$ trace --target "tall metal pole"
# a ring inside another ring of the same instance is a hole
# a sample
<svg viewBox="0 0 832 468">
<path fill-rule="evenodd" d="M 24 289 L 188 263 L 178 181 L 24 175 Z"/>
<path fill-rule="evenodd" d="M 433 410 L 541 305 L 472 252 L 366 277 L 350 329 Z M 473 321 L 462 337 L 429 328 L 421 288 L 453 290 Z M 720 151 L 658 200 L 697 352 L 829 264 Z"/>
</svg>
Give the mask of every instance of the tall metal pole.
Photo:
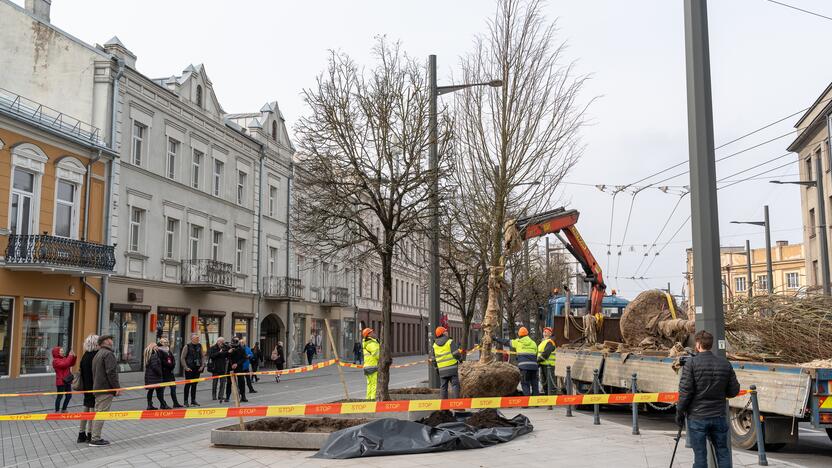
<svg viewBox="0 0 832 468">
<path fill-rule="evenodd" d="M 750 240 L 745 240 L 746 254 L 747 280 L 747 287 L 748 297 L 751 298 L 753 297 L 753 290 L 752 286 L 753 282 L 752 277 L 752 252 L 750 248 Z"/>
<path fill-rule="evenodd" d="M 438 97 L 436 69 L 436 55 L 429 55 L 429 84 L 430 88 L 429 127 L 429 159 L 431 178 L 430 211 L 431 222 L 430 237 L 430 268 L 429 291 L 429 315 L 430 319 L 428 345 L 432 347 L 433 339 L 433 330 L 439 325 L 440 311 L 440 284 L 439 261 L 439 235 L 440 231 L 439 214 L 439 198 L 437 124 L 437 101 Z M 437 389 L 439 385 L 439 375 L 432 366 L 427 366 L 429 375 L 429 386 Z"/>
<path fill-rule="evenodd" d="M 289 174 L 287 178 L 287 193 L 286 226 L 286 256 L 285 260 L 286 268 L 286 292 L 287 298 L 286 305 L 287 303 L 286 346 L 284 349 L 286 365 L 286 368 L 291 368 L 293 364 L 294 340 L 294 320 L 291 306 L 292 302 L 289 296 L 290 258 L 291 247 L 290 240 L 290 226 L 291 204 L 291 186 L 293 178 L 293 165 L 290 164 Z"/>
<path fill-rule="evenodd" d="M 713 352 L 725 357 L 724 317 L 720 283 L 721 275 L 716 181 L 708 36 L 707 6 L 705 0 L 685 0 L 684 7 L 689 151 L 692 233 L 694 260 L 695 305 L 696 330 L 706 330 L 713 334 L 717 344 Z"/>
<path fill-rule="evenodd" d="M 816 183 L 818 219 L 818 234 L 820 251 L 821 274 L 823 286 L 823 293 L 830 296 L 830 271 L 828 249 L 828 245 L 826 219 L 825 200 L 823 182 L 822 160 L 820 154 L 816 159 Z"/>
<path fill-rule="evenodd" d="M 773 271 L 772 262 L 771 241 L 770 232 L 769 209 L 768 205 L 764 205 L 764 223 L 765 231 L 766 253 L 767 283 L 767 290 L 769 294 L 772 294 L 774 290 L 773 285 Z"/>
</svg>

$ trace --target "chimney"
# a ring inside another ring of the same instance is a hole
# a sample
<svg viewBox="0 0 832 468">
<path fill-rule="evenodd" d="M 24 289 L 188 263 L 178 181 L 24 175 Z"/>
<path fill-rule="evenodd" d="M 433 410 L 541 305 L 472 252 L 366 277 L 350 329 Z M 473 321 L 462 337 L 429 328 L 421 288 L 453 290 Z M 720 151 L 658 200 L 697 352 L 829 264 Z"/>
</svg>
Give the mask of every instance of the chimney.
<svg viewBox="0 0 832 468">
<path fill-rule="evenodd" d="M 25 9 L 37 19 L 48 24 L 50 21 L 51 0 L 25 0 Z"/>
</svg>

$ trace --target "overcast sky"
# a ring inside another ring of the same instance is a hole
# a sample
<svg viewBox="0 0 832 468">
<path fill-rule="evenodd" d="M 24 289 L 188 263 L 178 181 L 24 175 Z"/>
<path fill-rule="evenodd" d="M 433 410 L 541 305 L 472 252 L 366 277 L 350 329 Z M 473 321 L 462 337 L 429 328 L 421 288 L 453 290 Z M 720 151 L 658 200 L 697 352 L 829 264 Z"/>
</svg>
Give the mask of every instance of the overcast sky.
<svg viewBox="0 0 832 468">
<path fill-rule="evenodd" d="M 488 0 L 350 1 L 265 1 L 231 2 L 132 0 L 53 0 L 52 20 L 55 25 L 90 43 L 103 43 L 115 34 L 138 56 L 137 69 L 152 78 L 178 74 L 189 64 L 203 63 L 226 112 L 256 111 L 267 101 L 277 99 L 290 125 L 305 111 L 300 94 L 324 68 L 328 48 L 341 49 L 365 64 L 377 34 L 402 41 L 405 51 L 418 58 L 437 53 L 442 81 L 458 74 L 458 57 L 471 48 L 473 36 L 484 31 L 495 5 Z M 592 74 L 582 99 L 598 98 L 589 111 L 592 124 L 581 132 L 587 153 L 567 179 L 576 184 L 626 185 L 687 158 L 687 141 L 682 0 L 552 0 L 545 6 L 550 19 L 558 21 L 561 39 L 569 42 L 568 58 L 577 61 L 580 73 Z M 761 0 L 709 1 L 711 56 L 716 140 L 718 145 L 809 106 L 829 83 L 832 67 L 827 48 L 830 22 Z M 661 184 L 674 186 L 668 195 L 651 188 L 638 193 L 625 238 L 624 230 L 633 195 L 619 193 L 612 219 L 612 244 L 625 243 L 619 263 L 616 245 L 608 264 L 607 254 L 611 215 L 611 195 L 583 185 L 564 185 L 564 202 L 581 211 L 580 229 L 604 269 L 608 285 L 630 298 L 647 287 L 665 287 L 669 280 L 676 295 L 682 291 L 685 251 L 690 245 L 690 223 L 671 242 L 671 237 L 690 213 L 690 197 L 685 197 L 658 241 L 660 253 L 649 270 L 637 269 L 646 249 L 656 238 L 688 180 L 687 174 Z M 798 187 L 772 185 L 766 180 L 753 180 L 719 191 L 720 234 L 723 245 L 741 245 L 747 237 L 755 247 L 763 247 L 762 228 L 728 224 L 732 220 L 762 220 L 762 205 L 770 204 L 773 238 L 801 242 L 803 236 Z M 791 139 L 785 137 L 717 165 L 721 178 L 782 154 Z M 796 117 L 717 151 L 717 158 L 789 132 Z M 791 161 L 791 165 L 766 175 L 796 180 L 797 162 L 792 155 L 730 179 L 746 177 Z M 822 0 L 787 0 L 791 3 L 832 17 L 832 3 Z M 646 277 L 639 282 L 623 278 L 632 276 Z"/>
</svg>

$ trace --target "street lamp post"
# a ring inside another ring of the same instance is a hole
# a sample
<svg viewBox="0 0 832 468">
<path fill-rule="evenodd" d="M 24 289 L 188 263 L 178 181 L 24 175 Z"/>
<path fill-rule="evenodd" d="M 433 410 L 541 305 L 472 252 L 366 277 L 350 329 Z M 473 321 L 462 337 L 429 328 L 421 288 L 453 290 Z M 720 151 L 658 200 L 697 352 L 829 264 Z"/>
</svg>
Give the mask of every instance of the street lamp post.
<svg viewBox="0 0 832 468">
<path fill-rule="evenodd" d="M 774 180 L 769 182 L 776 184 L 792 184 L 810 187 L 816 187 L 818 219 L 818 233 L 820 253 L 821 269 L 821 279 L 824 295 L 830 295 L 830 270 L 828 250 L 828 242 L 826 225 L 825 200 L 824 190 L 822 180 L 822 164 L 821 159 L 819 156 L 816 160 L 816 179 L 813 181 L 784 181 Z"/>
<path fill-rule="evenodd" d="M 437 86 L 436 55 L 430 55 L 428 65 L 430 93 L 429 114 L 429 160 L 431 176 L 430 215 L 431 219 L 429 299 L 429 313 L 430 318 L 428 342 L 432 346 L 433 338 L 431 331 L 438 326 L 440 315 L 440 280 L 439 257 L 439 236 L 440 232 L 439 211 L 438 144 L 437 140 L 438 130 L 437 116 L 438 96 L 475 86 L 487 86 L 498 87 L 502 86 L 502 81 L 496 80 L 485 83 L 480 83 L 444 86 Z M 431 387 L 438 388 L 440 382 L 438 374 L 432 367 L 428 365 L 429 381 Z"/>
<path fill-rule="evenodd" d="M 769 294 L 773 293 L 773 274 L 771 252 L 770 225 L 769 218 L 769 209 L 768 205 L 764 205 L 764 221 L 731 221 L 732 224 L 746 224 L 764 227 L 765 229 L 766 255 L 767 283 L 767 291 Z"/>
</svg>

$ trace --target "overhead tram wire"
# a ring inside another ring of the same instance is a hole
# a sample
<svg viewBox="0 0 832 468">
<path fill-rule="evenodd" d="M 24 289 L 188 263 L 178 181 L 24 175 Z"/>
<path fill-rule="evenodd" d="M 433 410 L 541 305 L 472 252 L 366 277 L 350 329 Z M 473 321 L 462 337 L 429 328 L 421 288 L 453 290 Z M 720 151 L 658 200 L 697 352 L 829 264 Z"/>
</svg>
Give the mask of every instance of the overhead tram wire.
<svg viewBox="0 0 832 468">
<path fill-rule="evenodd" d="M 827 16 L 819 13 L 808 10 L 794 6 L 789 4 L 774 0 L 766 0 L 770 3 L 776 4 L 781 6 L 795 10 L 806 14 L 832 21 L 832 17 Z"/>
<path fill-rule="evenodd" d="M 681 202 L 688 193 L 686 193 L 680 196 L 656 237 L 643 256 L 641 261 L 637 267 L 633 276 L 638 275 L 639 271 L 645 260 L 654 246 L 655 248 L 659 239 L 666 229 L 679 206 L 680 206 Z"/>
</svg>

